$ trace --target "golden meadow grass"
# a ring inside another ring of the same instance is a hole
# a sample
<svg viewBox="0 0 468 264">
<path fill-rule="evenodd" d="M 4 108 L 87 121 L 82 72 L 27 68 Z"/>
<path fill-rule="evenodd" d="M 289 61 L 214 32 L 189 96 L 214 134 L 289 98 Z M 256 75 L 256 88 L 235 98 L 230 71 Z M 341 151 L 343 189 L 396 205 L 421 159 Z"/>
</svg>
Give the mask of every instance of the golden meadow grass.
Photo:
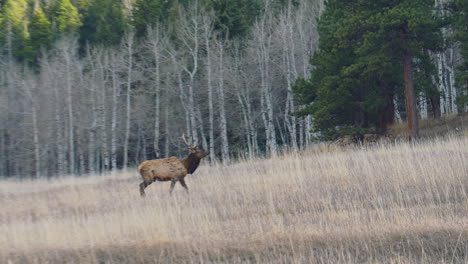
<svg viewBox="0 0 468 264">
<path fill-rule="evenodd" d="M 266 160 L 250 160 L 227 166 L 202 166 L 195 174 L 186 178 L 190 191 L 188 196 L 178 183 L 172 196 L 169 195 L 169 183 L 154 183 L 146 189 L 146 198 L 140 198 L 138 188 L 141 179 L 134 170 L 113 175 L 99 175 L 77 178 L 67 177 L 49 180 L 0 180 L 0 263 L 204 263 L 208 262 L 313 263 L 468 263 L 468 138 L 451 137 L 417 144 L 401 144 L 352 149 L 343 151 L 310 151 L 297 154 L 289 154 Z"/>
</svg>

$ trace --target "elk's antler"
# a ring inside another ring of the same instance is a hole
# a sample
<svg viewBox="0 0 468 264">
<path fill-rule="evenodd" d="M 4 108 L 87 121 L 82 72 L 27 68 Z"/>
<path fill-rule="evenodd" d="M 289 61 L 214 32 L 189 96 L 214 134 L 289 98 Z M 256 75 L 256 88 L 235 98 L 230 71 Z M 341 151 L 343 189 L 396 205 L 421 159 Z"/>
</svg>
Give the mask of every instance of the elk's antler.
<svg viewBox="0 0 468 264">
<path fill-rule="evenodd" d="M 181 138 L 182 138 L 184 144 L 189 148 L 197 148 L 198 146 L 198 144 L 190 145 L 192 144 L 190 144 L 188 139 L 190 139 L 190 143 L 192 141 L 192 137 L 186 137 L 184 133 Z"/>
<path fill-rule="evenodd" d="M 184 144 L 189 148 L 198 148 L 199 144 L 197 143 L 191 144 L 188 142 L 192 142 L 192 136 L 188 137 L 184 136 L 186 135 L 184 133 L 181 138 L 182 139 Z"/>
</svg>

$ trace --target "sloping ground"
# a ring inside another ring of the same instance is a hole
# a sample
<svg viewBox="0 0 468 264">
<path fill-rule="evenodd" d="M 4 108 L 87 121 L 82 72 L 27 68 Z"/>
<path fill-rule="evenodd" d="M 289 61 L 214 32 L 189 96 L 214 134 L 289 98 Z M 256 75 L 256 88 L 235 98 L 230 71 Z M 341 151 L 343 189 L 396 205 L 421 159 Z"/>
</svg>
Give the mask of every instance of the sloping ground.
<svg viewBox="0 0 468 264">
<path fill-rule="evenodd" d="M 448 134 L 456 134 L 461 135 L 468 136 L 468 114 L 461 114 L 459 115 L 450 115 L 444 116 L 436 119 L 432 118 L 420 121 L 420 136 L 433 138 L 439 136 L 444 136 Z M 395 124 L 390 127 L 388 133 L 389 134 L 397 138 L 400 137 L 407 137 L 407 125 L 406 121 L 401 123 Z"/>
<path fill-rule="evenodd" d="M 191 192 L 189 196 L 177 185 L 173 197 L 169 195 L 169 183 L 155 183 L 148 187 L 146 199 L 139 197 L 138 185 L 140 180 L 135 171 L 112 175 L 32 181 L 0 180 L 0 263 L 197 263 L 201 262 L 314 263 L 468 263 L 468 137 L 453 137 L 413 144 L 381 145 L 347 150 L 343 152 L 308 151 L 304 153 L 286 155 L 266 160 L 251 160 L 228 166 L 204 166 L 186 180 Z"/>
</svg>

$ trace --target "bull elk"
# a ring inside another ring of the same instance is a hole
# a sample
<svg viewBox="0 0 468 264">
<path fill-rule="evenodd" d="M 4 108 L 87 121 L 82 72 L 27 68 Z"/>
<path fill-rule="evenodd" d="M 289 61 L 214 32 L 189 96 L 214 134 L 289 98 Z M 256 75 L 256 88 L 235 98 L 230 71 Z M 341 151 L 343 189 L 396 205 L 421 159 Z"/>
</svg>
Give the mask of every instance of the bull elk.
<svg viewBox="0 0 468 264">
<path fill-rule="evenodd" d="M 182 136 L 183 143 L 187 146 L 190 153 L 188 157 L 182 160 L 181 160 L 176 157 L 172 157 L 163 159 L 149 160 L 143 162 L 139 165 L 138 170 L 143 180 L 143 181 L 140 185 L 140 192 L 141 196 L 145 196 L 144 190 L 147 186 L 156 181 L 171 181 L 170 192 L 171 194 L 176 183 L 179 182 L 188 193 L 188 188 L 183 178 L 188 174 L 193 174 L 198 167 L 201 159 L 209 155 L 210 154 L 198 149 L 198 144 L 194 144 L 192 145 L 188 143 L 188 139 L 183 134 Z"/>
</svg>

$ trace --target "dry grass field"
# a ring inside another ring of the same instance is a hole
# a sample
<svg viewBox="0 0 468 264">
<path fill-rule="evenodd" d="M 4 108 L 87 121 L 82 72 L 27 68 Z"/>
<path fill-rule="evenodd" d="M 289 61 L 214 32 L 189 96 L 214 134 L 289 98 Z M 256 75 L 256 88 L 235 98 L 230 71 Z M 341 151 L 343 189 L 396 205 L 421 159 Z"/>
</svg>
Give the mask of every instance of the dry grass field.
<svg viewBox="0 0 468 264">
<path fill-rule="evenodd" d="M 0 263 L 254 263 L 468 263 L 468 137 L 449 137 L 423 143 L 380 146 L 350 149 L 342 151 L 311 151 L 263 160 L 246 161 L 228 166 L 203 166 L 186 180 L 191 192 L 188 196 L 178 183 L 173 195 L 169 196 L 169 183 L 155 183 L 146 188 L 147 198 L 140 198 L 138 188 L 140 178 L 135 171 L 107 175 L 32 181 L 0 180 Z"/>
</svg>

